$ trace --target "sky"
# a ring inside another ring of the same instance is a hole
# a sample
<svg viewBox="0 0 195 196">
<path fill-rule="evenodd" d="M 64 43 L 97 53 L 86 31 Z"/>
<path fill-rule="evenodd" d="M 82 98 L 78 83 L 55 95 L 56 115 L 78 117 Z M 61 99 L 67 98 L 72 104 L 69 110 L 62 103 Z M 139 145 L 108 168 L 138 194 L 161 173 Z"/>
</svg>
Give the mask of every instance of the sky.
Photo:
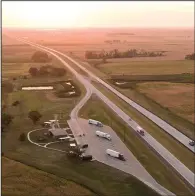
<svg viewBox="0 0 195 196">
<path fill-rule="evenodd" d="M 144 2 L 136 1 L 109 1 L 105 2 L 101 1 L 54 1 L 17 1 L 2 1 L 2 26 L 5 27 L 37 28 L 65 28 L 88 27 L 154 27 L 158 28 L 169 27 L 181 27 L 194 28 L 194 1 L 158 1 L 154 2 L 146 1 Z"/>
</svg>

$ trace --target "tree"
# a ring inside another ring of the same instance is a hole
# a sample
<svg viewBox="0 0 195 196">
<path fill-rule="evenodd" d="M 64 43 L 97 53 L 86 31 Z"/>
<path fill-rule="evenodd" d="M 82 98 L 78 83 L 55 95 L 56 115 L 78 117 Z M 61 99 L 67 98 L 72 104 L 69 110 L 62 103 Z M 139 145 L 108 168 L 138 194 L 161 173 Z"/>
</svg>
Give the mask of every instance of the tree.
<svg viewBox="0 0 195 196">
<path fill-rule="evenodd" d="M 49 74 L 48 68 L 50 67 L 45 66 L 41 66 L 43 67 L 40 67 L 39 71 L 39 75 L 44 76 Z"/>
<path fill-rule="evenodd" d="M 14 87 L 12 83 L 5 81 L 7 82 L 2 82 L 2 92 L 9 93 L 11 93 L 13 91 Z"/>
<path fill-rule="evenodd" d="M 50 73 L 54 76 L 64 76 L 66 72 L 67 71 L 63 68 L 53 68 L 52 73 Z"/>
<path fill-rule="evenodd" d="M 6 113 L 3 113 L 1 119 L 1 127 L 3 132 L 5 129 L 6 128 L 9 126 L 13 119 L 13 116 L 10 115 Z"/>
<path fill-rule="evenodd" d="M 30 111 L 28 115 L 28 119 L 29 117 L 33 122 L 35 124 L 39 121 L 42 116 L 38 111 Z"/>
<path fill-rule="evenodd" d="M 31 58 L 33 62 L 44 63 L 49 62 L 51 60 L 47 54 L 47 53 L 40 51 L 36 51 L 32 56 Z"/>
<path fill-rule="evenodd" d="M 25 141 L 26 137 L 25 133 L 21 133 L 18 139 L 21 141 Z"/>
<path fill-rule="evenodd" d="M 12 103 L 12 106 L 16 106 L 20 104 L 20 102 L 18 101 L 16 101 Z"/>
<path fill-rule="evenodd" d="M 187 60 L 195 60 L 195 53 L 191 53 L 193 54 L 186 55 L 185 58 Z"/>
<path fill-rule="evenodd" d="M 30 75 L 33 76 L 37 76 L 39 71 L 38 70 L 37 68 L 33 67 L 32 66 L 29 70 Z"/>
</svg>

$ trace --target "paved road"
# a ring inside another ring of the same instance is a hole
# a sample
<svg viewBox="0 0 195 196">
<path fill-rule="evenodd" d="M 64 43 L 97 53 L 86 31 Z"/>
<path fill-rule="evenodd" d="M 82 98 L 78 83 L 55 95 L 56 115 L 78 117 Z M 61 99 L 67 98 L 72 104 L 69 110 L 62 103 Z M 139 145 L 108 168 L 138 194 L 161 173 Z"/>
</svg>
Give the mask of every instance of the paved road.
<svg viewBox="0 0 195 196">
<path fill-rule="evenodd" d="M 150 135 L 145 131 L 146 133 L 145 137 L 142 138 L 148 143 L 149 147 L 150 146 L 156 150 L 160 156 L 164 158 L 164 160 L 172 166 L 192 187 L 195 187 L 194 178 L 195 177 L 193 172 L 192 172 L 183 164 L 166 149 L 157 141 Z M 34 46 L 53 55 L 62 62 L 65 66 L 69 68 L 81 83 L 84 84 L 87 89 L 92 89 L 92 91 L 96 93 L 99 97 L 101 99 L 124 121 L 131 127 L 132 127 L 135 132 L 136 130 L 137 123 L 133 121 L 129 121 L 129 116 L 125 113 L 111 101 L 105 96 L 89 82 L 86 80 L 69 65 L 60 57 L 53 52 L 48 48 L 40 46 L 41 45 L 34 44 L 30 42 L 25 42 L 33 46 Z M 77 110 L 79 107 L 76 106 Z"/>
<path fill-rule="evenodd" d="M 116 168 L 132 175 L 136 177 L 148 185 L 153 186 L 154 189 L 158 189 L 158 193 L 160 190 L 162 195 L 175 195 L 169 191 L 156 182 L 154 179 L 139 162 L 131 152 L 112 129 L 108 126 L 104 125 L 104 127 L 101 127 L 97 128 L 97 127 L 93 125 L 89 125 L 87 120 L 83 119 L 78 119 L 79 124 L 85 134 L 84 138 L 85 140 L 88 144 L 90 149 L 90 153 L 93 155 L 96 160 L 105 164 Z M 120 152 L 124 154 L 126 161 L 122 161 L 115 158 L 111 157 L 106 154 L 106 149 L 112 149 Z M 109 141 L 103 138 L 97 137 L 95 133 L 96 130 L 98 130 L 109 133 L 112 139 L 113 140 Z"/>
<path fill-rule="evenodd" d="M 190 138 L 186 136 L 182 133 L 169 124 L 141 106 L 136 103 L 122 94 L 114 88 L 95 75 L 73 59 L 66 55 L 58 51 L 51 49 L 49 50 L 56 52 L 61 55 L 67 58 L 67 59 L 75 64 L 81 69 L 86 72 L 89 76 L 97 81 L 103 85 L 119 97 L 123 100 L 141 113 L 145 116 L 151 120 L 166 132 L 169 134 L 181 143 L 186 147 L 193 152 L 195 152 L 195 145 L 194 147 L 189 145 Z"/>
</svg>

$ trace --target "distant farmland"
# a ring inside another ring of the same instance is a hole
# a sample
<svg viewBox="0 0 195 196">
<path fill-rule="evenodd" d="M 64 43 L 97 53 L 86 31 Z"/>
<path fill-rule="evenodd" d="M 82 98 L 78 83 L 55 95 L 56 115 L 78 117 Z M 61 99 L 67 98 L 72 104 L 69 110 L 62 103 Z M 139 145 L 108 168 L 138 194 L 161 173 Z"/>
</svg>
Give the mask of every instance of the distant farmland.
<svg viewBox="0 0 195 196">
<path fill-rule="evenodd" d="M 183 60 L 181 61 L 146 61 L 148 62 L 141 61 L 137 61 L 131 62 L 133 61 L 112 63 L 100 64 L 96 66 L 96 67 L 103 72 L 110 75 L 153 75 L 172 74 L 190 73 L 194 73 L 194 61 Z"/>
</svg>

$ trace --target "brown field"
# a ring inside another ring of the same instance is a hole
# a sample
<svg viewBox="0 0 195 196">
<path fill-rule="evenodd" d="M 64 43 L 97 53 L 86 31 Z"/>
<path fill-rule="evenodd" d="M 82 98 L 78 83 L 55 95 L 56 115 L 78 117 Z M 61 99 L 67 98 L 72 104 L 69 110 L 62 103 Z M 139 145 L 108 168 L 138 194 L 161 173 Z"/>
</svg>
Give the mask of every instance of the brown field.
<svg viewBox="0 0 195 196">
<path fill-rule="evenodd" d="M 160 82 L 146 82 L 148 83 L 143 83 L 137 84 L 139 90 L 146 95 L 157 102 L 165 107 L 169 108 L 171 111 L 184 118 L 194 123 L 194 112 L 195 114 L 194 105 L 194 84 L 180 84 L 176 83 Z"/>
<path fill-rule="evenodd" d="M 71 51 L 77 55 L 83 58 L 85 50 L 91 50 L 96 51 L 105 50 L 105 51 L 114 49 L 125 50 L 134 48 L 137 49 L 144 49 L 150 51 L 162 50 L 167 51 L 167 56 L 163 57 L 149 58 L 144 58 L 144 60 L 152 60 L 150 59 L 159 60 L 179 60 L 184 59 L 185 55 L 194 52 L 194 30 L 192 29 L 130 29 L 126 28 L 126 29 L 120 28 L 122 29 L 67 29 L 61 30 L 51 29 L 46 31 L 42 30 L 33 31 L 31 30 L 25 30 L 9 31 L 5 29 L 3 30 L 3 34 L 9 33 L 11 35 L 26 38 L 30 40 L 41 44 L 48 45 L 63 52 L 67 52 Z M 108 44 L 104 42 L 107 40 L 120 40 L 120 43 Z M 6 36 L 3 40 L 3 45 L 10 44 L 11 40 L 7 41 Z M 12 44 L 16 44 L 13 40 Z"/>
<path fill-rule="evenodd" d="M 4 157 L 2 157 L 2 195 L 10 196 L 15 195 L 15 196 L 36 195 L 52 195 L 59 196 L 63 195 L 66 196 L 70 195 L 85 196 L 90 196 L 94 195 L 92 192 L 81 186 L 73 182 L 67 180 L 39 170 L 33 168 L 23 164 Z"/>
</svg>

